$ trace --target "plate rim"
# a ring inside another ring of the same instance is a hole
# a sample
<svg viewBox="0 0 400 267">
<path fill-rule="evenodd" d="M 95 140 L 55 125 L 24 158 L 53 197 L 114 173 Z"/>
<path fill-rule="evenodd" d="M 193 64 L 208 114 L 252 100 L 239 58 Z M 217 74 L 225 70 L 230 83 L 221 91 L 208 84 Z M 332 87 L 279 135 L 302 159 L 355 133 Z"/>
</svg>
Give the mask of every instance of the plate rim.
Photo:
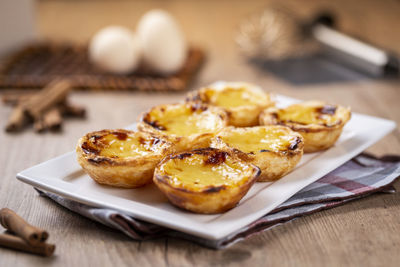
<svg viewBox="0 0 400 267">
<path fill-rule="evenodd" d="M 157 216 L 146 214 L 148 215 L 137 214 L 124 208 L 118 207 L 113 204 L 107 203 L 101 200 L 94 200 L 90 198 L 79 194 L 79 192 L 69 192 L 67 189 L 53 186 L 50 184 L 35 178 L 29 177 L 26 174 L 33 169 L 51 163 L 65 157 L 74 156 L 75 151 L 71 151 L 40 163 L 17 173 L 16 178 L 21 181 L 28 184 L 73 200 L 85 204 L 97 207 L 101 207 L 113 209 L 122 212 L 126 213 L 138 219 L 156 224 L 203 238 L 211 240 L 219 240 L 237 232 L 241 229 L 269 212 L 261 209 L 251 214 L 252 216 L 246 214 L 246 218 L 250 217 L 245 224 L 241 222 L 240 226 L 233 226 L 221 230 L 215 225 L 195 222 L 191 221 L 191 226 L 179 225 L 157 218 Z M 274 208 L 288 199 L 306 186 L 316 181 L 324 175 L 340 166 L 350 159 L 357 155 L 381 139 L 395 129 L 396 125 L 394 121 L 386 119 L 358 113 L 353 113 L 352 118 L 362 117 L 365 119 L 378 121 L 384 124 L 386 128 L 382 130 L 372 138 L 368 139 L 355 149 L 345 154 L 346 156 L 337 164 L 333 167 L 329 167 L 328 171 L 324 170 L 325 174 L 312 174 L 317 178 L 313 178 L 311 182 L 308 182 L 300 188 L 296 188 L 296 190 L 291 190 L 290 194 L 286 195 L 284 200 L 280 199 L 273 204 Z M 273 188 L 278 187 L 286 180 L 283 178 L 269 185 Z M 293 102 L 299 100 L 281 95 L 277 95 L 279 98 L 288 100 Z M 334 147 L 321 153 L 328 152 L 341 147 Z M 146 205 L 139 202 L 135 201 L 136 204 Z M 258 194 L 266 189 L 263 188 Z M 351 140 L 355 137 L 352 137 L 348 140 Z M 224 216 L 225 214 L 220 215 Z"/>
</svg>

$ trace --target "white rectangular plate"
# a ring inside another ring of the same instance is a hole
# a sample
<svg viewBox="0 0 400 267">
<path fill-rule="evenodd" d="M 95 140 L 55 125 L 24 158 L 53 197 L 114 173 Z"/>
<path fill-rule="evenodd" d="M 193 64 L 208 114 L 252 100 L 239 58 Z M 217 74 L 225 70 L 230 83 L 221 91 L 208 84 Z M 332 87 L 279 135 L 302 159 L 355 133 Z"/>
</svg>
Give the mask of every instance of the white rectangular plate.
<svg viewBox="0 0 400 267">
<path fill-rule="evenodd" d="M 354 113 L 350 122 L 346 125 L 340 138 L 335 145 L 327 151 L 304 155 L 301 161 L 292 173 L 273 183 L 256 183 L 235 208 L 222 214 L 214 215 L 205 215 L 190 213 L 172 206 L 158 189 L 153 185 L 137 189 L 118 189 L 100 185 L 94 182 L 81 168 L 76 161 L 75 152 L 71 152 L 32 167 L 17 174 L 19 180 L 44 190 L 49 191 L 79 202 L 95 206 L 114 209 L 125 213 L 139 219 L 157 224 L 207 239 L 217 240 L 235 232 L 266 214 L 300 190 L 341 165 L 376 142 L 395 128 L 395 123 L 392 121 Z M 277 95 L 277 102 L 281 105 L 287 105 L 297 101 L 293 99 Z"/>
</svg>

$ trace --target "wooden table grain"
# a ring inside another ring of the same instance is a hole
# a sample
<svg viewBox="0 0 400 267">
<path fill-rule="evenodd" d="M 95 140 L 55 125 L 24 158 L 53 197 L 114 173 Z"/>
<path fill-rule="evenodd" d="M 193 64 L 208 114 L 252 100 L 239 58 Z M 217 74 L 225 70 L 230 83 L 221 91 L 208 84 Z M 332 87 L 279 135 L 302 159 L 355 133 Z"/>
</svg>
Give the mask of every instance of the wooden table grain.
<svg viewBox="0 0 400 267">
<path fill-rule="evenodd" d="M 378 194 L 351 202 L 343 206 L 303 217 L 252 237 L 227 249 L 218 251 L 205 248 L 190 242 L 171 238 L 164 238 L 142 242 L 133 241 L 124 235 L 73 213 L 44 198 L 39 197 L 33 188 L 14 179 L 17 172 L 73 149 L 79 137 L 91 130 L 122 127 L 134 122 L 140 113 L 154 105 L 179 101 L 184 93 L 157 93 L 75 92 L 71 98 L 72 102 L 87 106 L 89 115 L 87 120 L 70 120 L 65 122 L 62 134 L 36 134 L 29 130 L 19 134 L 9 134 L 0 130 L 0 207 L 11 208 L 33 224 L 46 229 L 50 232 L 50 241 L 58 244 L 54 258 L 44 258 L 0 248 L 0 266 L 172 266 L 268 266 L 398 266 L 400 259 L 400 194 Z M 239 54 L 233 40 L 237 25 L 243 17 L 269 4 L 263 1 L 37 1 L 37 21 L 38 31 L 44 39 L 63 40 L 84 43 L 97 29 L 110 24 L 119 24 L 134 28 L 141 14 L 152 8 L 163 8 L 173 13 L 182 24 L 186 37 L 193 43 L 203 46 L 208 51 L 207 63 L 193 84 L 191 89 L 219 80 L 241 80 L 259 84 L 266 90 L 302 99 L 320 99 L 351 106 L 353 111 L 391 119 L 400 124 L 400 83 L 394 79 L 356 79 L 352 81 L 295 86 L 271 74 L 249 65 Z M 336 8 L 340 17 L 340 28 L 400 54 L 400 1 L 372 1 L 334 1 L 287 1 L 301 14 L 306 16 L 319 9 L 330 7 Z M 395 131 L 367 150 L 377 155 L 400 153 L 400 130 L 398 126 Z M 4 127 L 11 108 L 0 105 L 0 128 Z"/>
</svg>

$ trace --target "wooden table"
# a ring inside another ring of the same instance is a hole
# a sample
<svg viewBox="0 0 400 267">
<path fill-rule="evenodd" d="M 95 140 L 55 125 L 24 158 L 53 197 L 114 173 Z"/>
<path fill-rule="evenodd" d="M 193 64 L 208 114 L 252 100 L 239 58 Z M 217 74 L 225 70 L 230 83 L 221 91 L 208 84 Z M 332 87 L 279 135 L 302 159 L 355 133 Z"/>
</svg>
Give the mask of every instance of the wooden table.
<svg viewBox="0 0 400 267">
<path fill-rule="evenodd" d="M 141 112 L 157 104 L 175 102 L 183 98 L 183 94 L 105 93 L 93 93 L 75 92 L 71 101 L 87 106 L 89 117 L 86 121 L 77 120 L 67 121 L 61 134 L 36 134 L 29 130 L 22 133 L 13 135 L 0 131 L 0 207 L 10 207 L 33 224 L 49 230 L 51 234 L 50 241 L 57 244 L 56 255 L 49 259 L 0 248 L 0 266 L 45 266 L 55 264 L 59 266 L 150 266 L 231 265 L 236 266 L 295 265 L 316 266 L 327 265 L 398 266 L 400 259 L 400 194 L 379 194 L 349 203 L 343 206 L 298 219 L 251 238 L 224 250 L 216 251 L 185 241 L 167 238 L 143 242 L 133 241 L 124 235 L 73 213 L 38 195 L 31 187 L 16 180 L 15 173 L 73 149 L 79 137 L 91 130 L 122 127 L 133 122 Z M 122 24 L 133 28 L 141 14 L 151 8 L 160 7 L 171 11 L 180 21 L 189 40 L 206 48 L 209 60 L 191 88 L 196 88 L 217 80 L 242 80 L 258 84 L 267 90 L 302 99 L 320 99 L 351 106 L 354 111 L 391 119 L 400 124 L 400 83 L 395 80 L 360 79 L 353 81 L 298 86 L 294 86 L 271 74 L 249 65 L 239 54 L 233 40 L 236 26 L 244 16 L 265 6 L 265 1 L 142 1 L 138 2 L 122 1 L 38 1 L 37 6 L 38 31 L 46 38 L 84 42 L 98 29 L 109 24 Z M 400 3 L 396 1 L 342 1 L 313 1 L 287 2 L 301 14 L 306 15 L 322 7 L 336 7 L 340 16 L 340 27 L 359 36 L 400 53 Z M 367 151 L 377 154 L 400 154 L 400 133 L 398 128 Z M 0 127 L 3 128 L 11 109 L 2 105 L 0 109 Z"/>
</svg>

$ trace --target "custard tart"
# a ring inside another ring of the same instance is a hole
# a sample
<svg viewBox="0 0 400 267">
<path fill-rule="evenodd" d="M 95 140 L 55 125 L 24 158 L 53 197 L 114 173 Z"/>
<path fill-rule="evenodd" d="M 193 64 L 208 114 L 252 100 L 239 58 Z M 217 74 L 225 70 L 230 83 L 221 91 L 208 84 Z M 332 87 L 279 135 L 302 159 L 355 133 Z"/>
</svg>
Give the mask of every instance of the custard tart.
<svg viewBox="0 0 400 267">
<path fill-rule="evenodd" d="M 255 127 L 249 127 L 239 128 L 229 127 L 220 132 L 213 140 L 211 146 L 217 148 L 228 150 L 232 150 L 238 157 L 259 167 L 261 171 L 258 181 L 261 182 L 277 180 L 293 170 L 302 157 L 304 143 L 301 135 L 284 126 L 257 126 Z"/>
<path fill-rule="evenodd" d="M 260 115 L 260 124 L 263 125 L 276 125 L 274 124 L 284 125 L 301 134 L 304 139 L 304 153 L 315 152 L 327 149 L 334 145 L 341 134 L 343 127 L 351 119 L 351 113 L 350 109 L 339 105 L 334 105 L 319 101 L 308 101 L 292 105 L 286 108 L 281 109 L 275 108 L 269 108 L 263 111 Z"/>
<path fill-rule="evenodd" d="M 176 154 L 172 154 L 163 159 L 156 168 L 154 175 L 154 182 L 158 187 L 167 197 L 172 204 L 178 207 L 197 213 L 206 213 L 208 214 L 224 212 L 236 206 L 257 179 L 260 173 L 259 168 L 254 165 L 241 160 L 235 156 L 232 152 L 211 148 L 200 149 Z"/>
<path fill-rule="evenodd" d="M 118 130 L 105 130 L 88 133 L 79 140 L 76 150 L 78 162 L 89 175 L 92 179 L 101 184 L 125 188 L 136 188 L 152 182 L 153 175 L 155 167 L 165 155 L 172 152 L 172 144 L 167 141 L 148 133 L 128 131 L 129 130 L 116 129 Z"/>
<path fill-rule="evenodd" d="M 189 103 L 170 104 L 153 107 L 151 110 L 143 114 L 137 127 L 141 131 L 148 132 L 162 136 L 173 143 L 177 151 L 189 150 L 197 148 L 208 147 L 210 143 L 210 138 L 214 136 L 217 132 L 226 127 L 228 118 L 226 112 L 219 108 L 200 103 L 188 102 Z"/>
<path fill-rule="evenodd" d="M 187 100 L 190 101 L 198 101 L 223 108 L 229 114 L 229 124 L 238 127 L 245 127 L 259 125 L 258 117 L 261 111 L 266 108 L 274 105 L 269 94 L 264 92 L 260 87 L 249 83 L 239 82 L 217 82 L 188 95 Z"/>
</svg>

